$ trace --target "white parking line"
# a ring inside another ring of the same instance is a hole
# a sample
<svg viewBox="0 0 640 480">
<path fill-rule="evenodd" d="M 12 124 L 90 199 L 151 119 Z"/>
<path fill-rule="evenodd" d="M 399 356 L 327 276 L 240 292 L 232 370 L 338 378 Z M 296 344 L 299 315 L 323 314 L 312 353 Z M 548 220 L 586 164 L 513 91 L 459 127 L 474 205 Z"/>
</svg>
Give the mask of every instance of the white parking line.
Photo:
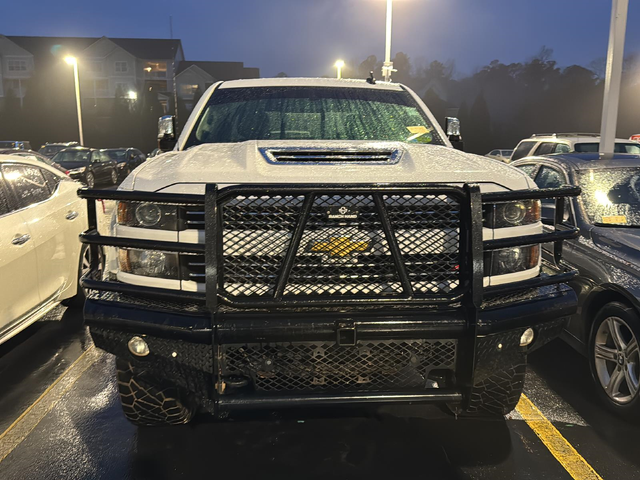
<svg viewBox="0 0 640 480">
<path fill-rule="evenodd" d="M 42 420 L 60 401 L 87 369 L 100 358 L 100 354 L 92 344 L 82 355 L 49 386 L 42 395 L 21 414 L 0 436 L 0 463 L 33 431 L 33 430 Z"/>
</svg>

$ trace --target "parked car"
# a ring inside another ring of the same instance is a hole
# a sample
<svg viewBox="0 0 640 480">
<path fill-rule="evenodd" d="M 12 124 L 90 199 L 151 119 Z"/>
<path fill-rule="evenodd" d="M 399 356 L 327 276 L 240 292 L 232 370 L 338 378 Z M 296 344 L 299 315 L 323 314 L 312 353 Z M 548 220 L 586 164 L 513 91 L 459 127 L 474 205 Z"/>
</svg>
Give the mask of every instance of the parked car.
<svg viewBox="0 0 640 480">
<path fill-rule="evenodd" d="M 11 155 L 29 158 L 34 158 L 66 174 L 66 170 L 56 163 L 49 158 L 37 152 L 30 150 L 0 149 L 0 155 Z"/>
<path fill-rule="evenodd" d="M 40 148 L 39 153 L 52 159 L 57 153 L 66 148 L 80 146 L 79 142 L 68 142 L 64 143 L 47 143 Z"/>
<path fill-rule="evenodd" d="M 111 159 L 117 162 L 119 177 L 121 180 L 127 177 L 134 169 L 145 161 L 147 157 L 140 150 L 133 148 L 115 148 L 113 149 L 106 149 L 104 150 Z"/>
<path fill-rule="evenodd" d="M 81 271 L 86 271 L 90 260 L 90 252 L 79 243 L 78 236 L 87 226 L 86 205 L 77 198 L 78 184 L 57 170 L 26 156 L 0 153 L 0 343 L 4 342 L 43 316 L 62 301 L 78 305 L 84 298 L 84 292 L 78 288 L 78 278 Z"/>
<path fill-rule="evenodd" d="M 66 170 L 67 174 L 74 179 L 80 181 L 90 187 L 90 188 L 100 183 L 113 185 L 117 184 L 119 178 L 117 164 L 105 151 L 84 147 L 73 147 L 62 150 L 54 156 L 52 160 Z"/>
<path fill-rule="evenodd" d="M 85 318 L 96 346 L 116 355 L 118 385 L 125 417 L 137 425 L 181 424 L 189 422 L 200 408 L 223 418 L 231 410 L 398 402 L 439 403 L 462 415 L 501 417 L 516 406 L 523 388 L 528 352 L 558 335 L 567 316 L 575 311 L 576 295 L 559 275 L 541 276 L 540 242 L 560 238 L 543 236 L 534 181 L 513 167 L 454 149 L 448 137 L 459 140 L 459 121 L 449 118 L 446 135 L 421 99 L 404 85 L 350 80 L 280 78 L 221 82 L 208 89 L 203 98 L 203 108 L 191 114 L 179 139 L 175 135 L 175 117 L 161 118 L 158 137 L 163 160 L 144 163 L 116 191 L 92 190 L 80 192 L 84 198 L 118 200 L 117 213 L 109 239 L 97 234 L 94 220 L 83 239 L 93 245 L 114 244 L 103 279 L 89 278 L 82 284 L 93 292 L 85 304 Z M 567 189 L 554 192 L 561 197 L 573 193 Z"/>
<path fill-rule="evenodd" d="M 495 149 L 484 156 L 491 158 L 492 158 L 508 163 L 513 152 L 513 149 Z"/>
<path fill-rule="evenodd" d="M 599 148 L 600 138 L 599 134 L 579 133 L 556 133 L 552 134 L 535 134 L 530 137 L 519 142 L 514 151 L 510 159 L 512 162 L 528 156 L 576 152 L 577 153 L 593 153 L 598 152 Z M 615 148 L 615 153 L 621 153 L 640 154 L 640 143 L 624 139 L 616 139 Z"/>
<path fill-rule="evenodd" d="M 27 150 L 31 150 L 30 142 L 26 141 L 0 141 L 0 149 L 10 149 Z"/>
<path fill-rule="evenodd" d="M 555 156 L 526 158 L 512 164 L 531 176 L 540 188 L 553 188 L 567 184 L 579 185 L 582 189 L 582 195 L 569 203 L 564 214 L 565 225 L 580 227 L 580 238 L 565 243 L 563 255 L 566 263 L 578 269 L 580 274 L 571 284 L 578 294 L 579 302 L 578 312 L 572 317 L 563 335 L 566 341 L 587 357 L 598 394 L 613 411 L 640 419 L 640 399 L 638 395 L 640 379 L 640 360 L 638 346 L 640 329 L 640 155 L 616 154 L 603 158 L 596 154 L 564 154 Z M 543 204 L 543 214 L 550 218 L 553 213 L 551 206 Z"/>
</svg>

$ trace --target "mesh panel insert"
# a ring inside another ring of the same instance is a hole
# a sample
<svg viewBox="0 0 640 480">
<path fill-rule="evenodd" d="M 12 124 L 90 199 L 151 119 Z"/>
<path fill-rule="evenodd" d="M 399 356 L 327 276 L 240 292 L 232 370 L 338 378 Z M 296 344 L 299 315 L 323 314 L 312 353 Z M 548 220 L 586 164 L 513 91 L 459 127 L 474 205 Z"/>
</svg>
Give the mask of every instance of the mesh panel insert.
<svg viewBox="0 0 640 480">
<path fill-rule="evenodd" d="M 240 374 L 251 378 L 256 389 L 262 391 L 292 391 L 319 390 L 332 391 L 385 390 L 409 388 L 422 389 L 427 388 L 426 379 L 432 369 L 454 369 L 457 340 L 422 340 L 395 340 L 363 341 L 354 346 L 339 346 L 334 343 L 320 342 L 223 345 L 222 371 L 226 375 Z"/>
<path fill-rule="evenodd" d="M 316 195 L 307 218 L 283 293 L 284 298 L 332 296 L 337 297 L 396 297 L 404 293 L 400 279 L 373 195 L 369 193 Z M 265 195 L 236 197 L 222 206 L 224 263 L 222 270 L 222 291 L 231 298 L 273 297 L 278 280 L 283 272 L 283 264 L 296 227 L 301 220 L 305 196 Z M 459 223 L 460 204 L 449 195 L 411 195 L 383 195 L 382 207 L 388 216 L 393 237 L 398 246 L 415 295 L 450 294 L 459 287 L 460 239 Z"/>
</svg>

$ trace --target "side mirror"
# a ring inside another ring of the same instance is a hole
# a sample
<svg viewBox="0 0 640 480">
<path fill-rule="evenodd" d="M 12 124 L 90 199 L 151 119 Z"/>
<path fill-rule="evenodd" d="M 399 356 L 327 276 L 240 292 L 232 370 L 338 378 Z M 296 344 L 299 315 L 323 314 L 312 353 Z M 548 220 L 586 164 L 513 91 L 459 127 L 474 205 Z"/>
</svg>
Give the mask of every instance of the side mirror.
<svg viewBox="0 0 640 480">
<path fill-rule="evenodd" d="M 175 116 L 169 115 L 159 117 L 158 126 L 158 148 L 164 152 L 173 150 L 177 142 L 175 123 Z"/>
<path fill-rule="evenodd" d="M 445 128 L 446 134 L 452 145 L 456 149 L 460 150 L 464 150 L 464 145 L 462 139 L 460 127 L 460 120 L 455 117 L 445 117 Z"/>
</svg>

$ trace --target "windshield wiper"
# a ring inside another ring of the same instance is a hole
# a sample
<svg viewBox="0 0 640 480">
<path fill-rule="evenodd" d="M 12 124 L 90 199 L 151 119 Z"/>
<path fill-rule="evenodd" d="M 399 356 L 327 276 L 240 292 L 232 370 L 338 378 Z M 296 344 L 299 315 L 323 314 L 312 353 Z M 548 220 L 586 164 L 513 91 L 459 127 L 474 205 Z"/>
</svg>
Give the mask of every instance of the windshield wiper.
<svg viewBox="0 0 640 480">
<path fill-rule="evenodd" d="M 640 225 L 630 224 L 625 224 L 605 223 L 597 222 L 593 224 L 595 225 L 593 226 L 600 227 L 606 227 L 625 228 L 640 228 Z"/>
</svg>

